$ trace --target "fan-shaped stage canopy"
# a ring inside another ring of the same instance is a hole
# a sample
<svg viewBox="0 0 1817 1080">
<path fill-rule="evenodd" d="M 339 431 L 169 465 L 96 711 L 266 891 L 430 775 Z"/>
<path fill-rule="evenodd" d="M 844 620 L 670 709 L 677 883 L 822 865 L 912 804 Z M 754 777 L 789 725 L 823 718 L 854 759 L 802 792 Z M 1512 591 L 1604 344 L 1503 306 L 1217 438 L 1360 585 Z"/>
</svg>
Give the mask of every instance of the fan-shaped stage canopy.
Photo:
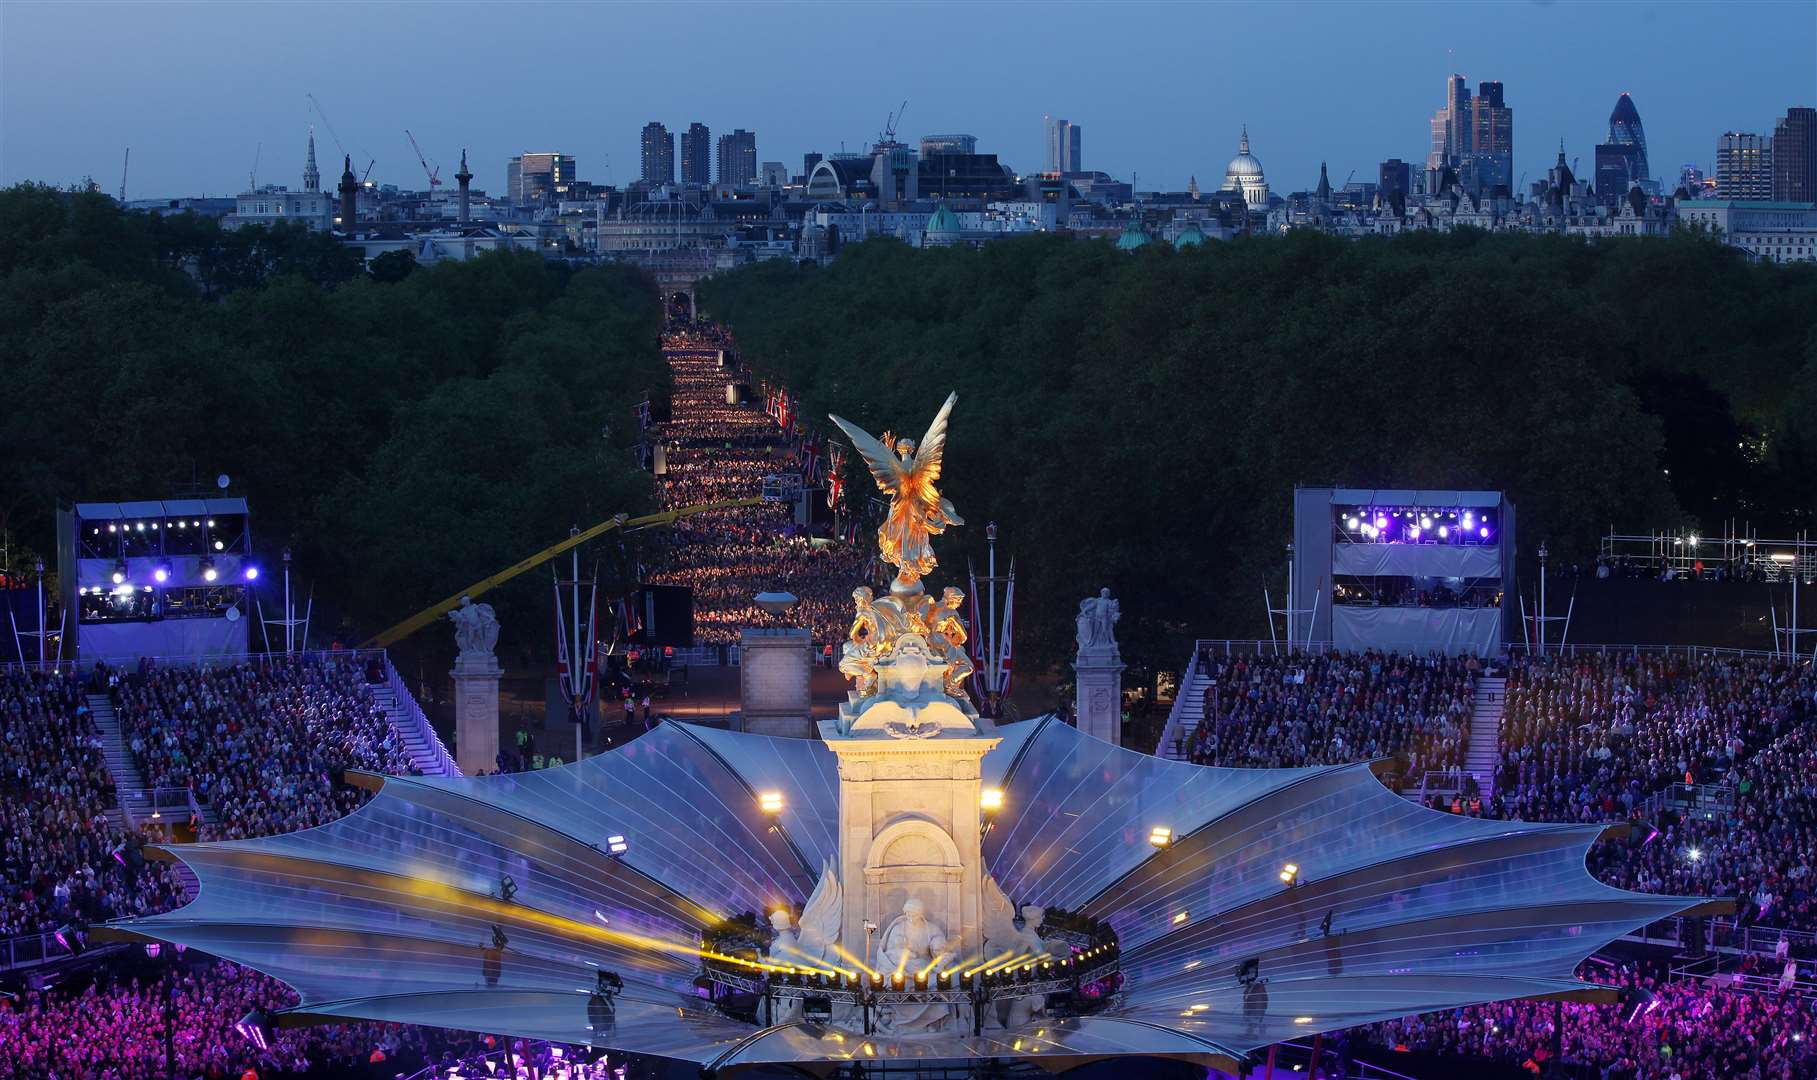
<svg viewBox="0 0 1817 1080">
<path fill-rule="evenodd" d="M 554 770 L 477 778 L 352 777 L 380 790 L 366 806 L 333 824 L 287 835 L 161 849 L 191 866 L 202 883 L 194 901 L 175 912 L 114 923 L 97 935 L 183 943 L 255 968 L 294 986 L 302 1000 L 279 1024 L 362 1018 L 488 1031 L 665 1056 L 715 1069 L 872 1058 L 1040 1057 L 1057 1066 L 1123 1054 L 1232 1064 L 1256 1047 L 1318 1031 L 1493 999 L 1606 994 L 1572 977 L 1577 963 L 1612 939 L 1655 920 L 1711 906 L 1698 900 L 1629 893 L 1597 883 L 1585 870 L 1585 851 L 1605 827 L 1476 820 L 1428 810 L 1390 793 L 1365 764 L 1285 770 L 1215 769 L 1157 758 L 1099 742 L 1050 717 L 994 729 L 1001 742 L 982 759 L 983 782 L 1004 794 L 982 843 L 985 866 L 1010 899 L 1102 919 L 1120 939 L 1123 990 L 1100 1012 L 1003 1029 L 891 1037 L 799 1019 L 767 1028 L 733 1019 L 696 994 L 703 934 L 737 913 L 800 907 L 838 848 L 840 782 L 835 755 L 825 743 L 666 724 L 618 750 Z M 624 985 L 604 1012 L 594 994 L 602 970 Z"/>
</svg>

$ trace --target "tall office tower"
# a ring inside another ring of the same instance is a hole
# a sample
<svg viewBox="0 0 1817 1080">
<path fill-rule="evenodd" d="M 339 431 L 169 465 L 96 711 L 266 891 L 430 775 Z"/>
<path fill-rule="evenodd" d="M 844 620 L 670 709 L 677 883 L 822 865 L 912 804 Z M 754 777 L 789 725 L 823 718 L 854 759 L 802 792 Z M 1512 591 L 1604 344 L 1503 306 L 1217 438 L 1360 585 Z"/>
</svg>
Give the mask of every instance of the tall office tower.
<svg viewBox="0 0 1817 1080">
<path fill-rule="evenodd" d="M 1776 124 L 1772 144 L 1772 199 L 1780 201 L 1817 202 L 1817 111 L 1809 107 L 1792 107 Z"/>
<path fill-rule="evenodd" d="M 1427 166 L 1429 172 L 1436 173 L 1448 165 L 1455 167 L 1461 164 L 1469 145 L 1471 127 L 1470 91 L 1463 75 L 1453 75 L 1447 80 L 1445 104 L 1435 112 L 1431 120 L 1431 150 L 1428 157 Z"/>
<path fill-rule="evenodd" d="M 1046 132 L 1046 172 L 1082 172 L 1082 127 L 1060 118 L 1049 116 L 1045 118 Z"/>
<path fill-rule="evenodd" d="M 1502 82 L 1497 81 L 1480 82 L 1477 95 L 1470 107 L 1471 119 L 1468 150 L 1463 153 L 1465 181 L 1475 191 L 1486 192 L 1501 188 L 1511 191 L 1514 179 L 1512 172 L 1513 117 L 1511 108 L 1505 105 Z"/>
<path fill-rule="evenodd" d="M 1719 137 L 1717 149 L 1717 197 L 1723 199 L 1764 200 L 1771 199 L 1774 149 L 1772 138 L 1750 133 L 1728 132 Z"/>
<path fill-rule="evenodd" d="M 1702 169 L 1694 163 L 1687 163 L 1681 166 L 1679 180 L 1679 187 L 1689 193 L 1690 198 L 1701 198 L 1705 178 Z"/>
<path fill-rule="evenodd" d="M 1630 156 L 1631 166 L 1629 179 L 1636 182 L 1650 179 L 1646 139 L 1640 117 L 1630 95 L 1623 91 L 1612 111 L 1609 120 L 1609 144 L 1632 148 Z"/>
<path fill-rule="evenodd" d="M 712 147 L 709 128 L 702 123 L 694 122 L 680 138 L 680 179 L 682 183 L 705 186 L 711 184 L 711 151 Z"/>
<path fill-rule="evenodd" d="M 652 186 L 671 184 L 675 182 L 675 139 L 663 123 L 653 121 L 643 126 L 641 138 L 641 181 Z"/>
<path fill-rule="evenodd" d="M 755 134 L 740 128 L 729 134 L 721 136 L 718 145 L 718 183 L 742 188 L 751 185 L 758 175 L 758 164 Z"/>
<path fill-rule="evenodd" d="M 510 158 L 507 168 L 507 195 L 513 205 L 521 206 L 538 205 L 563 198 L 577 178 L 575 158 L 571 155 L 550 152 L 524 153 Z"/>
<path fill-rule="evenodd" d="M 802 176 L 805 178 L 813 173 L 814 169 L 820 161 L 824 160 L 824 155 L 818 152 L 809 152 L 804 154 Z"/>
<path fill-rule="evenodd" d="M 1377 193 L 1379 198 L 1385 202 L 1396 192 L 1400 193 L 1403 197 L 1410 193 L 1411 183 L 1411 164 L 1394 157 L 1381 163 L 1379 169 Z"/>
</svg>

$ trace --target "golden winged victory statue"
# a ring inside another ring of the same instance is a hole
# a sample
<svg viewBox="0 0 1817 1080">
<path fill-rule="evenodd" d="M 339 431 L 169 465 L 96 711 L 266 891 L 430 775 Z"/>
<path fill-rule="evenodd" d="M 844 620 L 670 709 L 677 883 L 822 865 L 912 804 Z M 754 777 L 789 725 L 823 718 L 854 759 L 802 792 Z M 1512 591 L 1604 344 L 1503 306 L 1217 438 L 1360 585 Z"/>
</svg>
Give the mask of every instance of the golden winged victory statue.
<svg viewBox="0 0 1817 1080">
<path fill-rule="evenodd" d="M 941 475 L 948 419 L 958 396 L 954 393 L 947 398 L 919 444 L 905 437 L 888 446 L 888 432 L 882 441 L 835 414 L 829 417 L 851 440 L 856 450 L 862 455 L 879 488 L 891 498 L 888 513 L 877 534 L 881 558 L 900 569 L 890 591 L 899 597 L 921 593 L 920 581 L 936 564 L 930 537 L 941 534 L 947 526 L 964 524 L 950 502 L 939 494 L 935 486 Z"/>
</svg>

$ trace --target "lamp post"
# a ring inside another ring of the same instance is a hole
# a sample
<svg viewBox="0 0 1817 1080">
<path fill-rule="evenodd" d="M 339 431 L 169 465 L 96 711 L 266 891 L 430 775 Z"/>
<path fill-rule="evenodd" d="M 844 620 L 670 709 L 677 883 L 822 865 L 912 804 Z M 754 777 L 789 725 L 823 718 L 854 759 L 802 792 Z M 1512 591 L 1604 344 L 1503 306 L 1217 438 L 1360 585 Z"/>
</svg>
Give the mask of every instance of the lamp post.
<svg viewBox="0 0 1817 1080">
<path fill-rule="evenodd" d="M 36 605 L 39 626 L 37 635 L 39 656 L 39 670 L 43 672 L 47 642 L 47 612 L 44 595 L 44 585 L 45 565 L 41 557 L 34 562 L 34 569 L 37 581 Z"/>
<path fill-rule="evenodd" d="M 1540 652 L 1543 656 L 1545 650 L 1545 626 L 1547 611 L 1547 564 L 1549 556 L 1549 550 L 1546 542 L 1542 541 L 1537 553 L 1540 561 L 1540 591 L 1539 595 L 1541 622 L 1539 633 Z"/>
</svg>

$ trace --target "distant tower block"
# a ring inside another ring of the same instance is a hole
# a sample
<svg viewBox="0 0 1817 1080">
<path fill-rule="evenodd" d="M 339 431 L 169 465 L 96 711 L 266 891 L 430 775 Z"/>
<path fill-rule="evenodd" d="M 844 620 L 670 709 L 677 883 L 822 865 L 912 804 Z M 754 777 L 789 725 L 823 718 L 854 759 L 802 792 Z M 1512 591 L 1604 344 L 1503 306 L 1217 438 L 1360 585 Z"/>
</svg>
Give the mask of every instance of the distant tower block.
<svg viewBox="0 0 1817 1080">
<path fill-rule="evenodd" d="M 458 223 L 464 226 L 470 221 L 469 211 L 470 207 L 470 184 L 472 177 L 467 161 L 466 151 L 463 147 L 460 168 L 455 177 L 459 186 L 458 217 Z"/>
</svg>

